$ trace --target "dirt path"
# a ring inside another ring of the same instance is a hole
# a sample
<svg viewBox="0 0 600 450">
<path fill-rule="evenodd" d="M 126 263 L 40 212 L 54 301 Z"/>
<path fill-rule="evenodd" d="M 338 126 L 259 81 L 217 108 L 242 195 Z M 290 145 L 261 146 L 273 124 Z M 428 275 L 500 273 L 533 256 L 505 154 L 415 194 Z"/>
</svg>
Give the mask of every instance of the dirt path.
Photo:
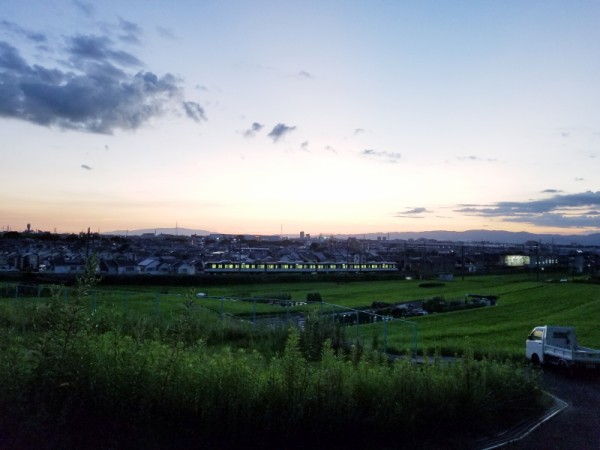
<svg viewBox="0 0 600 450">
<path fill-rule="evenodd" d="M 502 448 L 509 450 L 600 450 L 600 376 L 597 372 L 577 375 L 571 378 L 566 377 L 554 371 L 546 370 L 544 374 L 544 386 L 546 390 L 567 403 L 568 407 L 550 420 L 542 424 L 525 437 Z"/>
</svg>

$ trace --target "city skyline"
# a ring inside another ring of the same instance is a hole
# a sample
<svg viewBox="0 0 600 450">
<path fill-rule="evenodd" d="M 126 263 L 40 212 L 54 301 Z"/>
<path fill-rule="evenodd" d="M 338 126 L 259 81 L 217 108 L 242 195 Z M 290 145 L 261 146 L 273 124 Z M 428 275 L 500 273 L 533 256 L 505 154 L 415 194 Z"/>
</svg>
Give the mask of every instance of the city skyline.
<svg viewBox="0 0 600 450">
<path fill-rule="evenodd" d="M 600 92 L 597 88 L 600 4 L 593 2 L 404 2 L 316 1 L 275 3 L 268 1 L 198 2 L 174 1 L 167 6 L 140 1 L 94 3 L 76 0 L 24 2 L 7 0 L 0 5 L 0 110 L 1 154 L 0 227 L 21 230 L 30 222 L 35 229 L 64 232 L 183 227 L 233 234 L 298 234 L 353 234 L 440 230 L 459 231 L 478 229 L 583 235 L 600 231 L 600 189 L 595 177 L 600 167 Z"/>
</svg>

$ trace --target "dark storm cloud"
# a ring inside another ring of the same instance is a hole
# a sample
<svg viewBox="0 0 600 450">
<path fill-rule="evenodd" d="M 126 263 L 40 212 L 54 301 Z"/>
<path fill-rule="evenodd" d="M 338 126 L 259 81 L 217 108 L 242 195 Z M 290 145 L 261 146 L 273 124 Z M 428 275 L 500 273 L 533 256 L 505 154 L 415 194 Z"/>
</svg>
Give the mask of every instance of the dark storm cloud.
<svg viewBox="0 0 600 450">
<path fill-rule="evenodd" d="M 277 142 L 287 134 L 288 134 L 297 128 L 294 126 L 288 126 L 282 123 L 278 123 L 272 130 L 268 135 L 268 136 L 272 138 L 274 142 Z"/>
<path fill-rule="evenodd" d="M 10 71 L 20 72 L 25 71 L 29 69 L 27 63 L 20 55 L 17 49 L 5 42 L 0 42 L 0 68 Z"/>
<path fill-rule="evenodd" d="M 600 229 L 600 215 L 598 211 L 600 207 L 600 192 L 587 191 L 582 193 L 575 194 L 555 195 L 547 199 L 535 200 L 524 202 L 500 202 L 489 205 L 463 205 L 457 212 L 469 215 L 492 218 L 501 218 L 502 220 L 543 226 L 566 227 L 589 227 Z"/>
<path fill-rule="evenodd" d="M 361 153 L 363 156 L 376 159 L 382 160 L 386 160 L 387 162 L 394 163 L 401 159 L 401 154 L 396 152 L 381 151 L 377 151 L 373 149 L 364 149 Z"/>
<path fill-rule="evenodd" d="M 426 217 L 422 214 L 430 213 L 432 212 L 423 207 L 417 207 L 415 208 L 409 209 L 405 211 L 396 213 L 394 217 L 409 218 L 422 218 Z"/>
<path fill-rule="evenodd" d="M 250 128 L 243 133 L 244 137 L 254 137 L 256 134 L 258 132 L 264 128 L 264 125 L 261 124 L 257 122 L 253 122 Z"/>
<path fill-rule="evenodd" d="M 4 20 L 0 20 L 0 29 L 4 29 L 12 33 L 17 35 L 22 36 L 30 40 L 39 44 L 45 43 L 47 40 L 46 36 L 43 34 L 24 29 L 24 28 L 14 23 Z"/>
<path fill-rule="evenodd" d="M 64 129 L 110 134 L 118 129 L 134 130 L 152 118 L 176 111 L 183 111 L 187 117 L 197 122 L 206 120 L 205 112 L 198 103 L 184 99 L 180 81 L 170 74 L 160 76 L 149 71 L 139 70 L 144 65 L 137 57 L 116 47 L 110 37 L 91 35 L 77 35 L 64 38 L 66 45 L 55 48 L 56 52 L 62 52 L 62 58 L 57 58 L 65 66 L 47 67 L 37 64 L 31 65 L 22 57 L 18 49 L 6 42 L 0 41 L 0 117 L 19 119 L 45 126 L 55 126 Z M 120 29 L 134 37 L 142 33 L 136 24 L 121 20 Z"/>
</svg>

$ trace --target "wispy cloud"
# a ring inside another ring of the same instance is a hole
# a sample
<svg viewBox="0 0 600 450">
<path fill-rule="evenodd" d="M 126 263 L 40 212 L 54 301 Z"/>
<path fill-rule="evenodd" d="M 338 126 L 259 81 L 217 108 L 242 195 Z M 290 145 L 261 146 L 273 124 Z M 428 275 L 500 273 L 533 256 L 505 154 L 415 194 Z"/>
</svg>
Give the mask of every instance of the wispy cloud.
<svg viewBox="0 0 600 450">
<path fill-rule="evenodd" d="M 264 125 L 257 122 L 253 122 L 250 127 L 250 128 L 244 131 L 243 135 L 248 138 L 253 137 L 260 131 L 264 128 Z"/>
<path fill-rule="evenodd" d="M 64 37 L 64 43 L 47 44 L 44 35 L 34 35 L 15 24 L 5 23 L 12 31 L 52 46 L 48 49 L 58 56 L 55 60 L 62 61 L 58 67 L 46 67 L 40 64 L 30 64 L 15 46 L 0 40 L 0 117 L 14 118 L 45 126 L 54 126 L 67 130 L 76 130 L 96 133 L 111 134 L 118 129 L 136 129 L 151 119 L 172 112 L 183 111 L 187 117 L 197 122 L 206 119 L 204 110 L 198 103 L 184 99 L 180 80 L 168 73 L 161 76 L 139 69 L 145 65 L 135 55 L 116 46 L 115 41 L 108 36 L 89 35 L 73 35 Z M 142 33 L 141 28 L 134 23 L 121 19 L 117 27 L 116 40 L 137 43 Z M 87 4 L 77 1 L 79 7 Z"/>
<path fill-rule="evenodd" d="M 404 218 L 424 218 L 425 216 L 424 214 L 430 213 L 433 211 L 430 211 L 423 207 L 418 207 L 414 208 L 408 209 L 407 210 L 400 212 L 395 213 L 395 217 Z"/>
<path fill-rule="evenodd" d="M 88 17 L 93 17 L 95 13 L 95 8 L 92 2 L 86 2 L 79 0 L 73 0 L 73 4 L 78 8 L 81 13 Z"/>
<path fill-rule="evenodd" d="M 467 215 L 491 218 L 496 218 L 506 221 L 524 223 L 538 226 L 567 227 L 583 227 L 595 229 L 600 229 L 600 192 L 587 191 L 582 193 L 573 194 L 555 195 L 547 199 L 525 201 L 527 202 L 499 202 L 488 205 L 462 205 L 455 212 Z"/>
<path fill-rule="evenodd" d="M 377 151 L 373 149 L 364 149 L 361 153 L 361 155 L 367 157 L 391 163 L 395 163 L 402 158 L 401 153 L 395 152 L 381 151 Z"/>
<path fill-rule="evenodd" d="M 186 116 L 197 122 L 203 121 L 207 120 L 205 115 L 205 111 L 198 103 L 190 101 L 183 101 L 183 105 Z"/>
<path fill-rule="evenodd" d="M 4 29 L 12 34 L 22 37 L 39 44 L 45 43 L 47 41 L 47 37 L 43 34 L 26 29 L 15 23 L 8 21 L 4 20 L 0 20 L 0 29 Z"/>
<path fill-rule="evenodd" d="M 484 162 L 498 162 L 498 159 L 494 158 L 484 158 L 474 155 L 469 155 L 467 156 L 457 156 L 456 158 L 461 161 L 465 161 Z"/>
<path fill-rule="evenodd" d="M 294 126 L 289 126 L 282 123 L 278 123 L 272 130 L 272 131 L 267 135 L 273 139 L 273 142 L 277 142 L 286 135 L 296 129 L 296 127 Z"/>
<path fill-rule="evenodd" d="M 173 31 L 173 30 L 161 26 L 157 26 L 156 29 L 157 33 L 162 37 L 166 39 L 173 40 L 177 39 L 177 37 Z"/>
<path fill-rule="evenodd" d="M 108 37 L 91 35 L 77 35 L 68 38 L 69 45 L 67 49 L 76 68 L 82 67 L 93 61 L 106 64 L 116 64 L 124 66 L 142 66 L 141 61 L 131 54 L 122 50 L 114 50 L 112 41 Z"/>
<path fill-rule="evenodd" d="M 314 75 L 304 70 L 302 70 L 298 72 L 297 75 L 302 78 L 306 78 L 310 79 L 314 78 Z"/>
<path fill-rule="evenodd" d="M 143 31 L 141 27 L 137 24 L 133 22 L 128 21 L 124 19 L 120 18 L 118 26 L 119 26 L 119 39 L 124 42 L 136 44 L 141 44 L 141 39 Z"/>
</svg>

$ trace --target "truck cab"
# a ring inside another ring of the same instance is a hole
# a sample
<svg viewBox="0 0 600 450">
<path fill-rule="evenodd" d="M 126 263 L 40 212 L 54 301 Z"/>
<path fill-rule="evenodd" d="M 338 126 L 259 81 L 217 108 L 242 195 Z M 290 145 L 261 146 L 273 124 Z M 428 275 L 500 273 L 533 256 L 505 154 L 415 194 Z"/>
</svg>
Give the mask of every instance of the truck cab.
<svg viewBox="0 0 600 450">
<path fill-rule="evenodd" d="M 533 329 L 529 335 L 526 342 L 526 357 L 534 363 L 539 364 L 544 364 L 549 358 L 554 362 L 553 355 L 557 352 L 552 352 L 552 356 L 548 358 L 549 349 L 564 349 L 563 356 L 570 355 L 573 350 L 577 348 L 576 337 L 574 327 L 538 326 Z"/>
</svg>

